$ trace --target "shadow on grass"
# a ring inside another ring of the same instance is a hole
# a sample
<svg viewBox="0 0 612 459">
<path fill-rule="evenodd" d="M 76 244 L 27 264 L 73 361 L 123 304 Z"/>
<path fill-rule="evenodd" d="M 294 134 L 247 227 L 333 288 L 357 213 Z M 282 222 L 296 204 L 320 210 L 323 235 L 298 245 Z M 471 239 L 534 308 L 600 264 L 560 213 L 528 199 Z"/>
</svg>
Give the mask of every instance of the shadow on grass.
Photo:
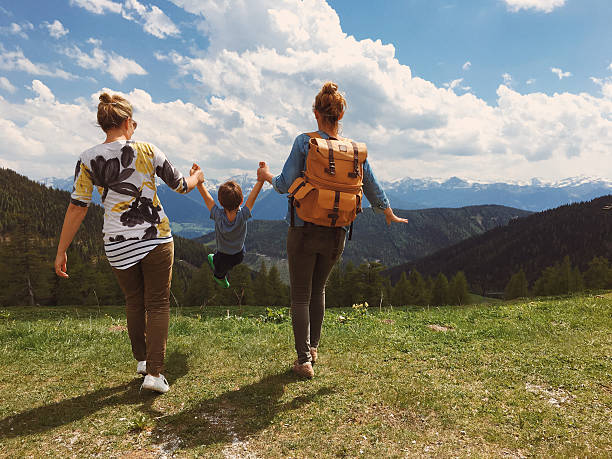
<svg viewBox="0 0 612 459">
<path fill-rule="evenodd" d="M 228 391 L 213 399 L 205 400 L 190 409 L 159 421 L 151 438 L 157 438 L 160 443 L 179 439 L 181 448 L 195 447 L 217 443 L 232 443 L 243 440 L 259 431 L 268 427 L 279 413 L 298 409 L 326 395 L 334 393 L 334 389 L 327 387 L 321 388 L 309 394 L 303 395 L 286 402 L 281 401 L 288 384 L 297 382 L 299 380 L 290 370 L 266 377 L 255 383 L 243 386 L 236 390 Z"/>
<path fill-rule="evenodd" d="M 86 394 L 19 413 L 0 420 L 0 438 L 7 438 L 40 433 L 81 419 L 91 415 L 107 406 L 142 404 L 142 410 L 146 412 L 153 412 L 151 405 L 155 397 L 154 393 L 138 392 L 143 379 L 139 378 L 118 386 L 100 389 Z M 166 376 L 170 383 L 187 374 L 187 355 L 180 352 L 174 352 L 167 355 Z"/>
</svg>

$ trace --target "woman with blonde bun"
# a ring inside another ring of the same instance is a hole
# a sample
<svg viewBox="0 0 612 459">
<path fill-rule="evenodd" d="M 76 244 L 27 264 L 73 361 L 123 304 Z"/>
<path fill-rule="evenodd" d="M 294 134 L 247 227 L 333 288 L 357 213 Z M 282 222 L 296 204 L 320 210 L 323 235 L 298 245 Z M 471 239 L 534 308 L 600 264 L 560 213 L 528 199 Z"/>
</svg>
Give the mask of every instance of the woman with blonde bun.
<svg viewBox="0 0 612 459">
<path fill-rule="evenodd" d="M 175 191 L 182 194 L 187 193 L 204 180 L 201 170 L 186 178 L 170 163 L 162 151 L 153 144 L 131 140 L 137 126 L 130 103 L 121 96 L 102 93 L 99 97 L 97 116 L 98 124 L 106 135 L 105 141 L 81 153 L 75 168 L 74 187 L 61 232 L 55 263 L 56 275 L 67 279 L 67 250 L 87 212 L 92 196 L 93 188 L 97 187 L 105 210 L 103 233 L 105 253 L 125 296 L 128 331 L 134 356 L 137 361 L 137 373 L 145 375 L 142 388 L 164 393 L 169 390 L 168 382 L 162 373 L 165 355 L 169 318 L 169 300 L 174 248 L 169 222 L 157 194 L 156 175 Z"/>
<path fill-rule="evenodd" d="M 299 376 L 310 378 L 314 376 L 313 365 L 317 359 L 325 306 L 325 286 L 331 270 L 344 251 L 346 228 L 331 226 L 322 226 L 304 221 L 294 214 L 293 222 L 288 231 L 287 242 L 287 251 L 289 266 L 291 294 L 291 315 L 297 358 L 291 369 Z M 338 139 L 340 121 L 344 115 L 347 104 L 345 98 L 338 90 L 338 86 L 332 82 L 326 82 L 316 96 L 313 106 L 313 111 L 318 127 L 316 135 L 324 139 Z M 292 149 L 280 175 L 274 176 L 266 165 L 258 170 L 258 179 L 270 182 L 275 190 L 281 194 L 288 193 L 293 182 L 304 173 L 311 135 L 301 134 L 295 139 Z M 363 191 L 375 211 L 384 213 L 387 223 L 408 221 L 395 215 L 383 190 L 376 179 L 366 158 L 363 164 Z M 286 219 L 291 218 L 291 208 Z"/>
</svg>

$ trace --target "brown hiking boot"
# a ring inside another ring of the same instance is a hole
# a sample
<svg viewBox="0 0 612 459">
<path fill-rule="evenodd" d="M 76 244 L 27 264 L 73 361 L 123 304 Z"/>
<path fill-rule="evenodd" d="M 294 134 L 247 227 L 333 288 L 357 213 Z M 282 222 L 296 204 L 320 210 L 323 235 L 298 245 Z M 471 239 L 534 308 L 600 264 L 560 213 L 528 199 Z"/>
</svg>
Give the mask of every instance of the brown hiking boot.
<svg viewBox="0 0 612 459">
<path fill-rule="evenodd" d="M 315 347 L 310 347 L 311 360 L 312 364 L 315 364 L 317 360 L 318 355 L 317 348 Z"/>
<path fill-rule="evenodd" d="M 303 364 L 299 364 L 297 360 L 296 360 L 293 365 L 292 370 L 296 375 L 307 378 L 311 378 L 314 377 L 314 371 L 310 362 L 307 362 Z"/>
</svg>

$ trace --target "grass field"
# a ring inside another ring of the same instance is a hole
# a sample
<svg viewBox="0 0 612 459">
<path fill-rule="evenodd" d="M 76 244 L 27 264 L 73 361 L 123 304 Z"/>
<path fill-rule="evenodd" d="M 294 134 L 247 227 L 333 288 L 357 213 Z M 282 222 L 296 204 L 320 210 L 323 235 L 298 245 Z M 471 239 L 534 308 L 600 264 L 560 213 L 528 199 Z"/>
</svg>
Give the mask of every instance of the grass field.
<svg viewBox="0 0 612 459">
<path fill-rule="evenodd" d="M 612 457 L 612 295 L 582 296 L 431 309 L 407 308 L 380 311 L 328 310 L 314 380 L 297 380 L 288 370 L 294 356 L 290 320 L 266 314 L 264 308 L 172 309 L 166 371 L 172 390 L 162 397 L 139 392 L 140 378 L 136 376 L 122 308 L 0 308 L 0 457 L 229 457 L 264 458 L 273 457 Z"/>
</svg>

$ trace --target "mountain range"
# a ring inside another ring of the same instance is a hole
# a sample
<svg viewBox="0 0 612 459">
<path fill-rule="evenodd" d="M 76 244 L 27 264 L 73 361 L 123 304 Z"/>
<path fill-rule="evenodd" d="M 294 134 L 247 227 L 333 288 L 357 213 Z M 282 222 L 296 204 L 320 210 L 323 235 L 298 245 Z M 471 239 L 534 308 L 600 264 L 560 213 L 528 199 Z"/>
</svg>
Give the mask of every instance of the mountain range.
<svg viewBox="0 0 612 459">
<path fill-rule="evenodd" d="M 494 204 L 537 212 L 576 202 L 587 201 L 612 192 L 612 182 L 597 178 L 581 177 L 567 178 L 554 183 L 546 183 L 535 178 L 526 183 L 480 183 L 453 177 L 447 180 L 405 178 L 401 180 L 381 183 L 394 208 L 410 210 L 433 208 L 458 208 L 468 206 Z M 213 228 L 212 222 L 199 194 L 195 191 L 187 195 L 188 199 L 173 192 L 168 187 L 158 186 L 158 192 L 176 234 L 191 238 L 201 236 Z M 261 220 L 280 220 L 285 217 L 287 210 L 287 199 L 266 185 L 257 200 L 253 214 L 254 218 Z M 45 178 L 40 181 L 45 185 L 64 190 L 72 190 L 72 179 Z M 246 196 L 256 180 L 253 176 L 245 174 L 231 177 L 241 185 Z M 215 197 L 220 180 L 207 179 L 206 186 Z M 94 201 L 99 203 L 99 197 L 94 192 Z"/>
<path fill-rule="evenodd" d="M 563 205 L 557 208 L 536 213 L 504 206 L 492 205 L 410 210 L 395 209 L 398 215 L 409 218 L 409 224 L 386 226 L 383 216 L 374 214 L 373 209 L 365 209 L 355 222 L 353 240 L 347 243 L 343 260 L 358 263 L 365 261 L 379 261 L 387 266 L 394 266 L 386 272 L 393 279 L 398 279 L 401 273 L 415 268 L 425 275 L 436 275 L 439 271 L 449 275 L 463 269 L 474 291 L 486 292 L 502 290 L 511 275 L 522 268 L 529 281 L 533 281 L 545 268 L 569 256 L 573 265 L 583 270 L 594 256 L 612 257 L 612 211 L 607 209 L 612 203 L 612 194 L 608 194 L 590 201 Z M 6 300 L 24 294 L 10 289 L 16 286 L 27 293 L 31 280 L 35 290 L 47 292 L 37 301 L 54 303 L 67 290 L 55 290 L 56 281 L 49 267 L 69 197 L 69 192 L 45 187 L 7 169 L 0 168 L 0 266 Z M 79 298 L 95 284 L 99 292 L 111 292 L 112 274 L 106 263 L 97 263 L 104 258 L 100 235 L 103 209 L 93 205 L 71 248 L 74 290 L 69 298 Z M 284 260 L 287 228 L 285 221 L 251 220 L 249 225 L 247 244 L 249 266 L 257 267 L 261 260 Z M 194 239 L 175 238 L 177 296 L 189 286 L 194 266 L 202 265 L 214 239 L 213 233 Z M 177 199 L 176 203 L 190 204 L 200 220 L 209 218 L 198 194 L 191 193 L 192 200 L 171 192 L 167 199 Z M 178 218 L 196 220 L 182 206 L 166 200 L 166 210 L 183 211 Z M 255 205 L 262 209 L 263 200 Z"/>
<path fill-rule="evenodd" d="M 396 215 L 408 219 L 408 224 L 395 224 L 387 226 L 383 215 L 375 214 L 371 208 L 365 209 L 355 220 L 352 240 L 347 240 L 342 260 L 358 264 L 365 261 L 377 261 L 387 266 L 391 266 L 418 259 L 473 236 L 482 234 L 491 229 L 508 224 L 511 220 L 529 215 L 532 212 L 496 205 L 486 205 L 457 208 L 447 208 L 412 210 L 395 210 Z M 245 245 L 249 253 L 262 255 L 269 258 L 275 264 L 286 258 L 286 248 L 287 224 L 283 221 L 250 220 Z M 216 234 L 212 232 L 193 240 L 205 244 L 214 244 Z"/>
<path fill-rule="evenodd" d="M 464 271 L 472 286 L 473 291 L 488 292 L 502 291 L 512 275 L 522 269 L 528 282 L 532 283 L 540 274 L 546 268 L 560 262 L 567 255 L 572 264 L 584 272 L 594 257 L 612 258 L 612 195 L 606 195 L 586 202 L 576 203 L 537 213 L 522 218 L 511 220 L 508 225 L 498 227 L 479 235 L 464 240 L 413 262 L 392 267 L 387 272 L 393 281 L 399 280 L 401 273 L 415 269 L 424 275 L 435 275 L 440 272 L 448 276 L 460 270 Z"/>
</svg>

